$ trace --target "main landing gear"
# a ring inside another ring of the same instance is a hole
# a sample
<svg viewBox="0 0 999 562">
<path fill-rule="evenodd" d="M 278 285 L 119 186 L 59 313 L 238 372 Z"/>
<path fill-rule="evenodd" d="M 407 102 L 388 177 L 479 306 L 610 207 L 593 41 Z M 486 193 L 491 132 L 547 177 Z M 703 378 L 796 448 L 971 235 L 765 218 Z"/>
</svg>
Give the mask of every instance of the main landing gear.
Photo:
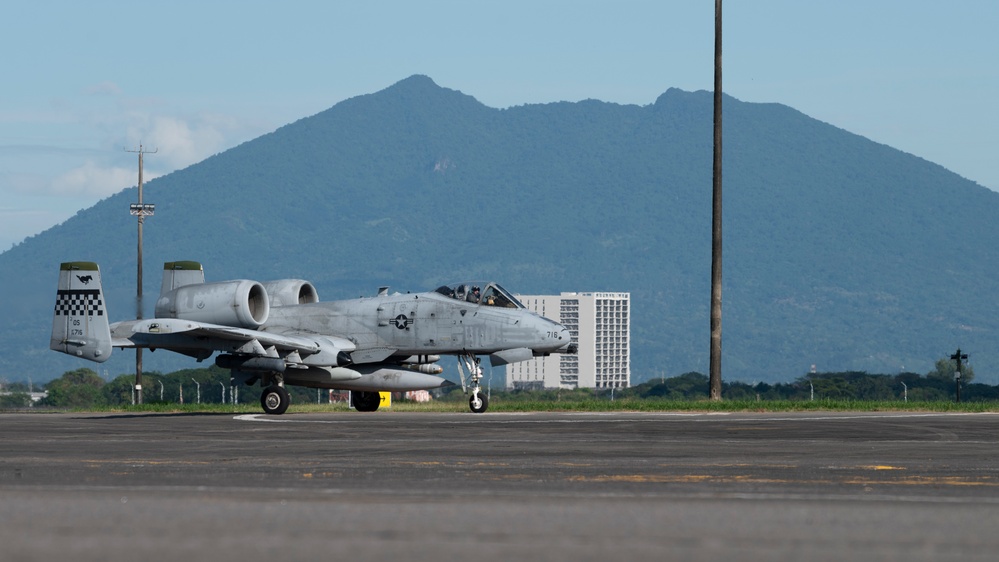
<svg viewBox="0 0 999 562">
<path fill-rule="evenodd" d="M 273 384 L 265 388 L 261 396 L 261 406 L 266 414 L 277 415 L 283 414 L 287 409 L 290 403 L 290 398 L 289 394 L 283 385 Z"/>
<path fill-rule="evenodd" d="M 458 357 L 458 367 L 463 389 L 466 393 L 471 392 L 469 403 L 470 410 L 474 413 L 484 413 L 488 407 L 488 398 L 486 394 L 482 392 L 480 383 L 482 376 L 482 370 L 480 364 L 480 359 L 471 353 L 467 353 Z M 465 369 L 469 370 L 466 376 Z"/>
<path fill-rule="evenodd" d="M 352 391 L 350 397 L 353 405 L 356 411 L 361 412 L 373 412 L 378 410 L 381 398 L 379 392 L 375 391 Z"/>
</svg>

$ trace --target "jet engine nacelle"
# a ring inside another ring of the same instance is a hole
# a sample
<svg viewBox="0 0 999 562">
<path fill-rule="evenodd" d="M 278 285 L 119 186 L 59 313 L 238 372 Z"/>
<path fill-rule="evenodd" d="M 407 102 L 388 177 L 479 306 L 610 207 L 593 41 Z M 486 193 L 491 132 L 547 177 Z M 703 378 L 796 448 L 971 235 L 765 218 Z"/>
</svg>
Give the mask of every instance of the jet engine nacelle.
<svg viewBox="0 0 999 562">
<path fill-rule="evenodd" d="M 280 306 L 315 303 L 319 302 L 318 292 L 314 286 L 307 281 L 298 279 L 285 279 L 262 283 L 268 295 L 271 306 Z"/>
<path fill-rule="evenodd" d="M 174 318 L 248 329 L 257 329 L 268 320 L 270 308 L 270 302 L 264 286 L 258 282 L 247 280 L 236 280 L 223 282 L 186 285 L 161 295 L 156 305 L 155 313 L 158 318 Z"/>
</svg>

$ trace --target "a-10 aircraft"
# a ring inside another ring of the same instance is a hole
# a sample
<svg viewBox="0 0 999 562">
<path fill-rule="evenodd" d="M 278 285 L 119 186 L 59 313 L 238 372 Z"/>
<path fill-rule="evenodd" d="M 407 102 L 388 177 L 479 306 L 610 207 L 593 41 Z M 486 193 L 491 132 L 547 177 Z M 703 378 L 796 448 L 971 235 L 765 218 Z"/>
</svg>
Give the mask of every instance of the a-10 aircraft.
<svg viewBox="0 0 999 562">
<path fill-rule="evenodd" d="M 488 355 L 494 367 L 552 353 L 577 353 L 566 327 L 529 311 L 510 293 L 496 283 L 460 283 L 421 293 L 391 294 L 383 287 L 374 297 L 320 303 L 315 287 L 305 280 L 287 279 L 264 283 L 246 280 L 205 283 L 202 265 L 191 260 L 165 263 L 162 287 L 155 309 L 155 318 L 109 323 L 98 265 L 92 262 L 61 263 L 50 349 L 96 362 L 107 361 L 113 347 L 163 349 L 187 355 L 201 361 L 220 351 L 215 364 L 231 371 L 234 382 L 262 385 L 261 405 L 267 414 L 284 414 L 290 402 L 285 385 L 350 390 L 357 411 L 376 411 L 380 401 L 379 392 L 433 389 L 453 384 L 438 375 L 444 370 L 436 363 L 442 355 L 457 355 L 462 386 L 469 394 L 470 411 L 481 413 L 489 406 L 481 385 L 480 355 Z"/>
</svg>

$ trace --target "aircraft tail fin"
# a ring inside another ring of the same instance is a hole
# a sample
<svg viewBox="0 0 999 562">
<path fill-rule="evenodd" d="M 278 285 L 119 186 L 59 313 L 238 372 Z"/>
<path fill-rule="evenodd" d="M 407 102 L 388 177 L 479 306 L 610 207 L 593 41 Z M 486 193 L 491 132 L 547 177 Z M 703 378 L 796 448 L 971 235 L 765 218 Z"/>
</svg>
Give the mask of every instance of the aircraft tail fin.
<svg viewBox="0 0 999 562">
<path fill-rule="evenodd" d="M 164 263 L 162 284 L 161 289 L 161 296 L 183 286 L 195 284 L 203 284 L 205 281 L 203 268 L 201 263 L 193 261 L 177 261 Z"/>
<path fill-rule="evenodd" d="M 110 330 L 98 264 L 91 262 L 67 262 L 61 264 L 50 344 L 50 349 L 96 362 L 104 362 L 110 357 L 112 348 Z"/>
</svg>

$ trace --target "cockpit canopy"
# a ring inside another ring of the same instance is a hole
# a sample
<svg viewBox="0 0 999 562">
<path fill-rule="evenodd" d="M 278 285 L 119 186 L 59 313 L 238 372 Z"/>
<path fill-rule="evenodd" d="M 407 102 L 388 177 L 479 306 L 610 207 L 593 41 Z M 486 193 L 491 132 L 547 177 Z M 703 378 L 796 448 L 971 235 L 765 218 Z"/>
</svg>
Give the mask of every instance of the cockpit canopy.
<svg viewBox="0 0 999 562">
<path fill-rule="evenodd" d="M 498 284 L 493 282 L 465 282 L 456 284 L 440 286 L 435 292 L 457 300 L 489 306 L 493 306 L 505 308 L 525 308 L 523 304 L 510 293 Z"/>
</svg>

